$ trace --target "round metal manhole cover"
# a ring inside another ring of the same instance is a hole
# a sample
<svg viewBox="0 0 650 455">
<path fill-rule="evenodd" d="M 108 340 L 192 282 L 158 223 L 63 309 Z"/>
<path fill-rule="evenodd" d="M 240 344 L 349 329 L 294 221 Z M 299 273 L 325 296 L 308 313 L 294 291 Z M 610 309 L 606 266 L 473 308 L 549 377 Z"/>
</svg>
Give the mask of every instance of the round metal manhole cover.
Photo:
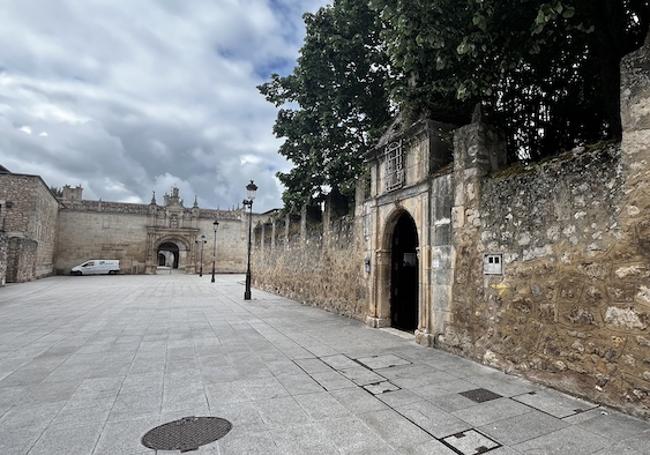
<svg viewBox="0 0 650 455">
<path fill-rule="evenodd" d="M 141 441 L 143 445 L 151 449 L 158 450 L 180 450 L 180 452 L 186 452 L 198 449 L 199 447 L 215 441 L 225 436 L 232 428 L 232 424 L 228 421 L 224 419 L 216 417 L 187 417 L 158 426 L 149 431 L 142 437 Z"/>
</svg>

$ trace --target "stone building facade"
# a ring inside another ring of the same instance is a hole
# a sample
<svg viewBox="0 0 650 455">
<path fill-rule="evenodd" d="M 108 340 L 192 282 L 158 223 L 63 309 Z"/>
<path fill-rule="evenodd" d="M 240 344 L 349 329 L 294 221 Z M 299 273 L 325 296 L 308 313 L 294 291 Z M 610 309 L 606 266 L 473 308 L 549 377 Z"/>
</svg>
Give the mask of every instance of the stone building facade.
<svg viewBox="0 0 650 455">
<path fill-rule="evenodd" d="M 217 273 L 242 273 L 245 269 L 248 218 L 242 210 L 215 210 L 199 208 L 196 199 L 192 207 L 186 207 L 176 187 L 165 195 L 160 205 L 153 196 L 150 204 L 137 204 L 84 200 L 81 187 L 64 187 L 61 195 L 54 195 L 39 176 L 15 174 L 3 168 L 0 174 L 0 283 L 19 283 L 49 275 L 69 273 L 71 268 L 91 259 L 120 259 L 122 272 L 154 274 L 160 272 L 211 273 L 214 256 Z M 215 243 L 214 223 L 216 219 L 218 223 Z"/>
<path fill-rule="evenodd" d="M 650 114 L 650 38 L 643 49 L 625 59 L 622 66 L 622 115 L 625 135 L 621 144 L 601 144 L 568 152 L 540 163 L 507 165 L 504 140 L 477 115 L 471 124 L 459 128 L 426 120 L 406 129 L 397 120 L 367 159 L 369 178 L 360 183 L 353 218 L 336 218 L 334 209 L 326 205 L 310 234 L 303 220 L 275 216 L 257 226 L 257 283 L 261 286 L 364 321 L 371 327 L 391 326 L 412 332 L 419 343 L 445 349 L 506 371 L 520 374 L 554 387 L 646 417 L 650 416 Z M 347 225 L 342 238 L 337 232 L 337 223 Z M 297 232 L 293 240 L 284 232 Z"/>
<path fill-rule="evenodd" d="M 216 248 L 216 268 L 219 273 L 243 272 L 246 247 L 247 219 L 241 210 L 230 211 L 202 209 L 195 203 L 191 208 L 185 207 L 177 188 L 173 188 L 170 194 L 164 195 L 162 204 L 158 204 L 155 198 L 148 204 L 135 204 L 84 200 L 69 189 L 64 189 L 59 218 L 57 237 L 56 271 L 62 273 L 86 260 L 95 258 L 118 259 L 124 272 L 155 274 L 161 266 L 186 273 L 211 272 L 214 249 L 214 220 L 218 221 Z"/>
<path fill-rule="evenodd" d="M 0 227 L 6 238 L 6 254 L 4 258 L 0 249 L 0 260 L 3 264 L 0 268 L 5 271 L 5 282 L 21 282 L 48 275 L 53 272 L 59 205 L 58 200 L 39 176 L 11 173 L 4 168 L 0 172 Z"/>
</svg>

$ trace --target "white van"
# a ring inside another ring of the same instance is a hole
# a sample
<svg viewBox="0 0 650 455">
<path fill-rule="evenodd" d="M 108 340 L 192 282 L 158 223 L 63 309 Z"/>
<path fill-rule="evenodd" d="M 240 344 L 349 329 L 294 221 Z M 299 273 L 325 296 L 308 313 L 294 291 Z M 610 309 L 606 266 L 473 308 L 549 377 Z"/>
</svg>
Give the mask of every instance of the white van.
<svg viewBox="0 0 650 455">
<path fill-rule="evenodd" d="M 120 260 L 103 260 L 93 259 L 85 262 L 71 269 L 71 275 L 93 275 L 108 274 L 110 275 L 120 273 Z"/>
</svg>

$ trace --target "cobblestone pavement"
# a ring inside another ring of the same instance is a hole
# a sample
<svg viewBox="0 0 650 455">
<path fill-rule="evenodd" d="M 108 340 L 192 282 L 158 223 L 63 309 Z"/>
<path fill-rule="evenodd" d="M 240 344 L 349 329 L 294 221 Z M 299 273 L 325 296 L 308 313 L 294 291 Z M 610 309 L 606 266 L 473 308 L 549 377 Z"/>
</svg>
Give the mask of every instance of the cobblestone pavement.
<svg viewBox="0 0 650 455">
<path fill-rule="evenodd" d="M 198 449 L 197 454 L 471 454 L 489 450 L 489 454 L 569 454 L 634 455 L 650 453 L 650 424 L 544 388 L 442 352 L 423 348 L 389 330 L 371 330 L 353 321 L 255 290 L 253 302 L 242 302 L 241 277 L 220 276 L 214 285 L 205 277 L 173 275 L 167 276 L 56 277 L 0 289 L 0 455 L 44 455 L 130 455 L 155 453 L 140 444 L 140 438 L 152 427 L 185 416 L 219 416 L 231 420 L 234 429 L 221 440 Z"/>
</svg>

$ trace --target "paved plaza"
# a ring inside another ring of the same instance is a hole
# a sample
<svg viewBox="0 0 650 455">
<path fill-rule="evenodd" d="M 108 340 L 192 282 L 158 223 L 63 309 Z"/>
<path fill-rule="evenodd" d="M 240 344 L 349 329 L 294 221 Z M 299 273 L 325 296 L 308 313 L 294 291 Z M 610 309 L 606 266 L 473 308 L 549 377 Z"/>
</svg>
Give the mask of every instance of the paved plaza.
<svg viewBox="0 0 650 455">
<path fill-rule="evenodd" d="M 252 302 L 243 302 L 242 276 L 219 276 L 215 285 L 206 277 L 171 275 L 165 276 L 56 277 L 0 289 L 0 455 L 134 455 L 155 453 L 141 445 L 140 438 L 153 427 L 186 416 L 216 416 L 228 419 L 234 427 L 224 438 L 190 453 L 205 454 L 477 454 L 509 455 L 513 454 L 626 455 L 650 454 L 650 424 L 562 394 L 436 350 L 424 348 L 397 332 L 368 329 L 359 323 L 256 290 Z"/>
</svg>

